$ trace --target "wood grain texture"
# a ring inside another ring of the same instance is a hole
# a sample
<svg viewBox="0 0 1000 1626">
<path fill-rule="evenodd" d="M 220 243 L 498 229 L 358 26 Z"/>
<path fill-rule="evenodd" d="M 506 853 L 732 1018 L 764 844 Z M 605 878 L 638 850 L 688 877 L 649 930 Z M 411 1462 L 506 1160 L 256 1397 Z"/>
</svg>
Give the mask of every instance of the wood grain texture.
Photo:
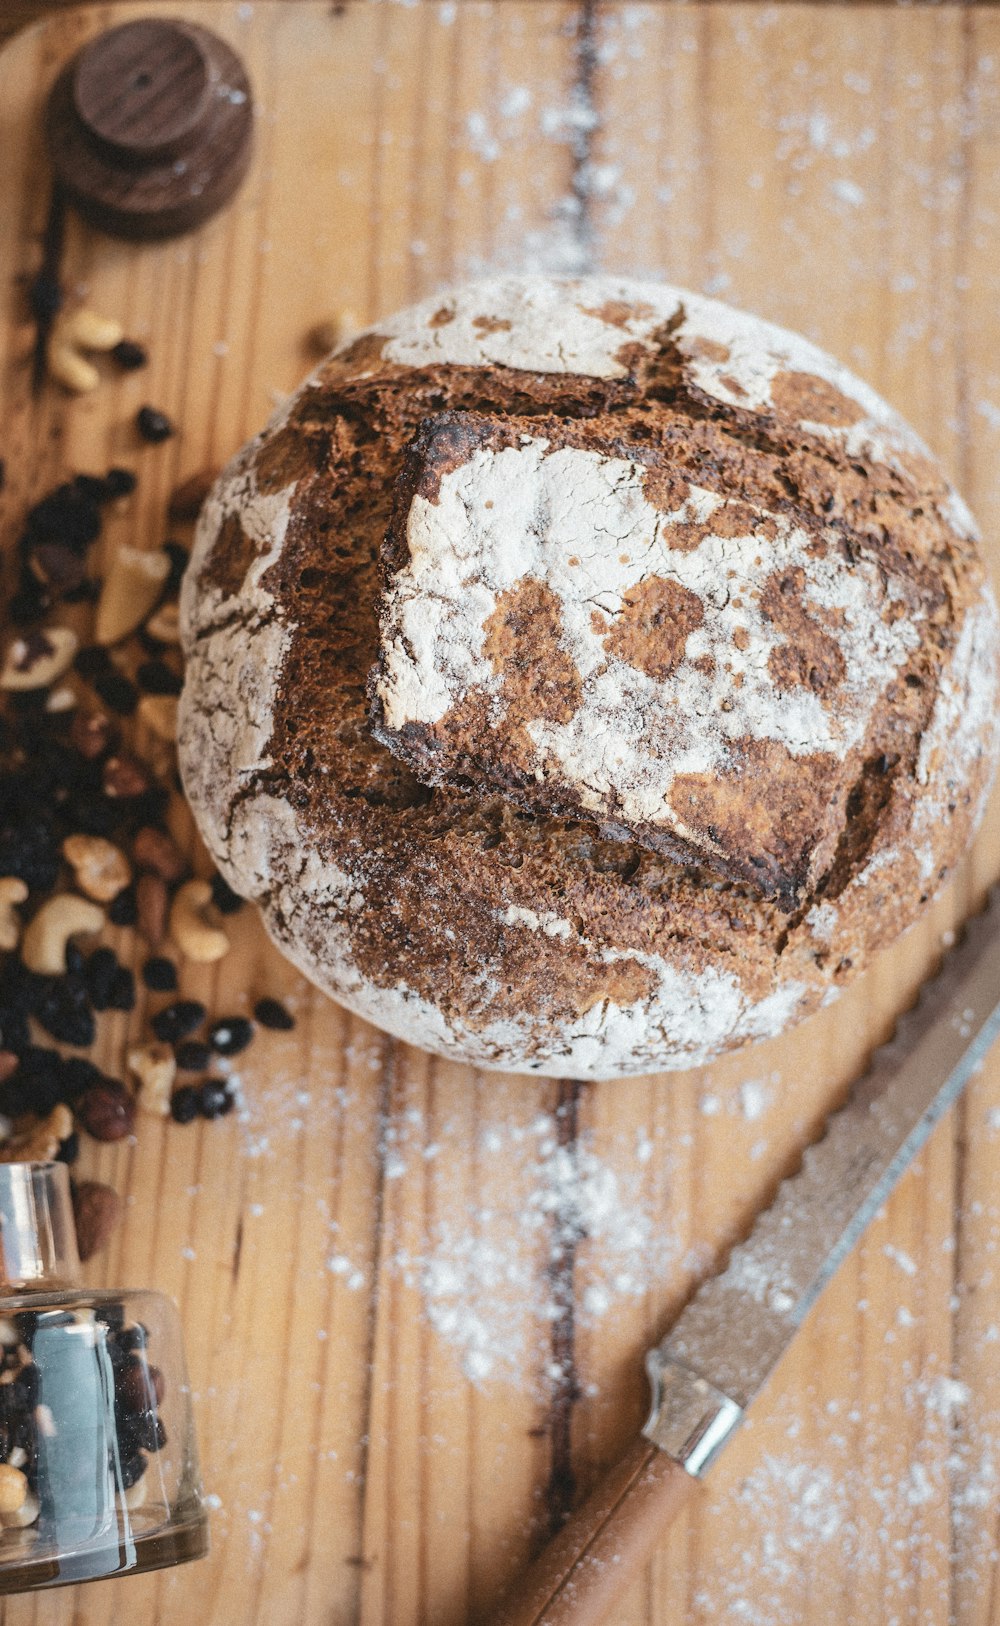
<svg viewBox="0 0 1000 1626">
<path fill-rule="evenodd" d="M 150 346 L 151 367 L 78 400 L 29 393 L 30 340 L 17 279 L 35 265 L 47 202 L 38 108 L 58 65 L 92 31 L 143 9 L 129 4 L 58 14 L 21 37 L 0 57 L 3 535 L 9 539 L 25 504 L 68 469 L 137 466 L 140 490 L 107 539 L 162 538 L 167 493 L 185 475 L 227 457 L 305 371 L 307 329 L 345 306 L 370 319 L 450 278 L 497 264 L 660 272 L 804 329 L 881 386 L 943 456 L 983 521 L 995 563 L 1000 522 L 1000 222 L 994 195 L 1000 116 L 1000 20 L 991 9 L 581 5 L 572 0 L 464 0 L 455 6 L 184 3 L 168 9 L 216 28 L 245 56 L 262 110 L 255 166 L 234 207 L 195 236 L 157 247 L 116 244 L 69 223 L 67 281 Z M 234 952 L 209 973 L 185 970 L 182 987 L 226 1014 L 263 992 L 284 993 L 300 1016 L 294 1033 L 262 1037 L 246 1058 L 243 1118 L 184 1130 L 145 1119 L 136 1145 L 84 1149 L 83 1173 L 111 1180 L 128 1198 L 128 1222 L 92 1280 L 158 1284 L 177 1296 L 184 1314 L 208 1491 L 217 1498 L 211 1559 L 185 1570 L 7 1603 L 4 1626 L 187 1626 L 453 1626 L 487 1612 L 507 1581 L 637 1429 L 647 1404 L 641 1357 L 706 1268 L 739 1234 L 933 963 L 945 933 L 1000 867 L 997 803 L 971 865 L 915 930 L 840 1001 L 788 1038 L 683 1076 L 583 1087 L 470 1073 L 392 1043 L 313 993 L 278 958 L 249 914 L 236 920 Z M 933 1140 L 813 1316 L 756 1414 L 614 1616 L 614 1626 L 1000 1621 L 993 1574 L 1000 1444 L 996 1157 L 1000 1069 L 995 1057 Z M 139 447 L 130 420 L 147 399 L 172 414 L 183 432 L 161 448 Z M 98 1061 L 116 1070 L 137 1015 L 102 1017 Z M 134 964 L 136 945 L 121 931 L 110 939 Z"/>
</svg>

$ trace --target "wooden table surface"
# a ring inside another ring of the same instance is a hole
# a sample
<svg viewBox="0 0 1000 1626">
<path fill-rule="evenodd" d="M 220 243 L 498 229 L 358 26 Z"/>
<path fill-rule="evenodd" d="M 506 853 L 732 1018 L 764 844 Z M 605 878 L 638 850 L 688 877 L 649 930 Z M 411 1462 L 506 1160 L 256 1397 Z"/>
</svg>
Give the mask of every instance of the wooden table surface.
<svg viewBox="0 0 1000 1626">
<path fill-rule="evenodd" d="M 179 479 L 231 453 L 305 371 L 308 327 L 346 307 L 370 319 L 453 278 L 493 266 L 657 272 L 805 330 L 885 391 L 941 455 L 980 517 L 997 565 L 1000 533 L 1000 18 L 993 9 L 582 5 L 569 0 L 394 4 L 174 3 L 163 9 L 209 23 L 244 54 L 260 104 L 253 173 L 233 208 L 194 236 L 160 246 L 126 247 L 71 224 L 65 259 L 70 286 L 149 345 L 151 367 L 77 400 L 29 391 L 21 274 L 34 268 L 48 200 L 38 110 L 59 64 L 90 33 L 142 9 L 129 5 L 57 13 L 20 35 L 0 56 L 0 265 L 5 536 L 10 541 L 24 505 L 68 470 L 135 465 L 140 489 L 108 540 L 161 541 L 166 496 Z M 641 1358 L 696 1279 L 740 1232 L 939 954 L 943 937 L 1000 869 L 997 801 L 972 862 L 916 929 L 835 1005 L 786 1038 L 693 1073 L 594 1086 L 471 1073 L 391 1042 L 311 991 L 271 950 L 248 910 L 236 920 L 234 951 L 210 973 L 185 968 L 182 987 L 229 1014 L 264 992 L 285 994 L 299 1015 L 294 1033 L 261 1037 L 241 1069 L 245 1106 L 238 1117 L 189 1129 L 144 1117 L 135 1144 L 83 1150 L 82 1167 L 127 1195 L 127 1221 L 93 1281 L 159 1284 L 182 1304 L 213 1523 L 213 1555 L 198 1567 L 8 1602 L 4 1626 L 350 1626 L 456 1626 L 475 1619 L 642 1421 L 646 1400 Z M 919 1160 L 801 1334 L 765 1398 L 612 1626 L 1000 1622 L 994 1572 L 1000 1459 L 1000 1281 L 997 1277 L 1000 1066 L 995 1056 Z M 161 448 L 139 448 L 129 424 L 143 400 L 170 412 L 182 433 Z M 102 1017 L 97 1060 L 116 1071 L 139 1013 Z M 120 931 L 111 940 L 135 964 L 139 946 Z"/>
</svg>

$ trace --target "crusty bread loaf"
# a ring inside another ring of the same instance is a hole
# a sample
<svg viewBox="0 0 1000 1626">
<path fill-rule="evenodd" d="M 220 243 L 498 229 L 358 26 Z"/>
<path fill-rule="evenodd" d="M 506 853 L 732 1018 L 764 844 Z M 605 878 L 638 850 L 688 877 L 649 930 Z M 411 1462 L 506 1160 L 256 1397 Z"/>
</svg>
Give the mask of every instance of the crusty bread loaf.
<svg viewBox="0 0 1000 1626">
<path fill-rule="evenodd" d="M 999 751 L 997 618 L 968 513 L 916 436 L 870 389 L 806 341 L 722 305 L 671 288 L 606 279 L 507 278 L 471 284 L 389 319 L 329 359 L 226 470 L 203 511 L 182 604 L 187 665 L 180 750 L 185 783 L 207 843 L 231 885 L 259 903 L 274 940 L 318 985 L 404 1039 L 484 1066 L 596 1078 L 692 1065 L 795 1021 L 829 997 L 912 919 L 966 846 L 984 807 Z"/>
</svg>

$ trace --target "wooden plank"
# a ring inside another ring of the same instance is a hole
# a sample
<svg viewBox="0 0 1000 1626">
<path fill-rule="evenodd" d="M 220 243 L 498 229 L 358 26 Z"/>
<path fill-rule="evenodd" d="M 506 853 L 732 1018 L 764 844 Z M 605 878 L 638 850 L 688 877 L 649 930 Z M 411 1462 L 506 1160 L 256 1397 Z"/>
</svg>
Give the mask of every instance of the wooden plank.
<svg viewBox="0 0 1000 1626">
<path fill-rule="evenodd" d="M 83 1166 L 127 1194 L 130 1218 L 91 1280 L 155 1282 L 178 1296 L 184 1315 L 208 1488 L 215 1498 L 213 1557 L 197 1568 L 6 1604 L 5 1626 L 78 1626 L 354 1622 L 364 1626 L 454 1626 L 485 1611 L 577 1488 L 583 1490 L 641 1419 L 646 1400 L 640 1357 L 711 1261 L 732 1242 L 913 991 L 969 898 L 999 867 L 996 811 L 967 876 L 839 1003 L 787 1038 L 688 1075 L 588 1087 L 471 1073 L 396 1046 L 307 989 L 247 915 L 235 921 L 235 951 L 210 975 L 185 972 L 184 988 L 227 1013 L 267 990 L 286 997 L 300 1017 L 295 1033 L 262 1037 L 245 1059 L 241 1119 L 184 1131 L 146 1122 L 136 1146 L 85 1149 Z M 453 277 L 495 265 L 575 268 L 591 244 L 600 265 L 671 276 L 805 329 L 882 386 L 941 452 L 995 536 L 1000 383 L 991 345 L 996 306 L 997 22 L 988 10 L 600 4 L 581 46 L 581 9 L 565 0 L 326 6 L 186 0 L 170 9 L 218 28 L 247 58 L 263 112 L 253 174 L 232 210 L 191 238 L 158 247 L 115 246 L 72 224 L 66 254 L 70 279 L 150 344 L 151 368 L 78 402 L 28 395 L 16 275 L 32 267 L 47 202 L 36 110 L 57 65 L 90 30 L 143 9 L 118 5 L 59 16 L 0 57 L 5 163 L 1 179 L 2 352 L 9 519 L 65 469 L 135 461 L 141 489 L 109 537 L 160 536 L 165 496 L 179 477 L 227 457 L 303 373 L 308 327 L 345 306 L 368 319 Z M 996 1216 L 991 1169 L 1000 1087 L 995 1064 L 970 1092 L 961 1150 L 944 1124 L 785 1362 L 770 1397 L 616 1616 L 615 1626 L 918 1619 L 977 1623 L 999 1618 L 990 1590 L 996 1498 L 986 1447 L 996 1445 Z M 183 433 L 158 451 L 137 448 L 128 423 L 145 398 L 174 414 Z M 114 1070 L 137 1015 L 103 1020 L 98 1060 Z"/>
</svg>

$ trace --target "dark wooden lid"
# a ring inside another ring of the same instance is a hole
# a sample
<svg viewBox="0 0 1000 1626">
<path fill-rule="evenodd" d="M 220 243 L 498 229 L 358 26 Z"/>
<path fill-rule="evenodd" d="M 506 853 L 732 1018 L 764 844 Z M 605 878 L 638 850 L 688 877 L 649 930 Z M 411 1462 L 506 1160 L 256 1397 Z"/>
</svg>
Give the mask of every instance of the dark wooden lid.
<svg viewBox="0 0 1000 1626">
<path fill-rule="evenodd" d="M 121 25 L 95 38 L 65 68 L 54 85 L 47 107 L 46 130 L 52 162 L 68 196 L 89 221 L 114 235 L 136 238 L 166 237 L 190 229 L 211 216 L 230 199 L 247 170 L 251 147 L 253 108 L 249 82 L 240 59 L 223 40 L 199 26 L 171 19 L 147 18 Z"/>
</svg>

